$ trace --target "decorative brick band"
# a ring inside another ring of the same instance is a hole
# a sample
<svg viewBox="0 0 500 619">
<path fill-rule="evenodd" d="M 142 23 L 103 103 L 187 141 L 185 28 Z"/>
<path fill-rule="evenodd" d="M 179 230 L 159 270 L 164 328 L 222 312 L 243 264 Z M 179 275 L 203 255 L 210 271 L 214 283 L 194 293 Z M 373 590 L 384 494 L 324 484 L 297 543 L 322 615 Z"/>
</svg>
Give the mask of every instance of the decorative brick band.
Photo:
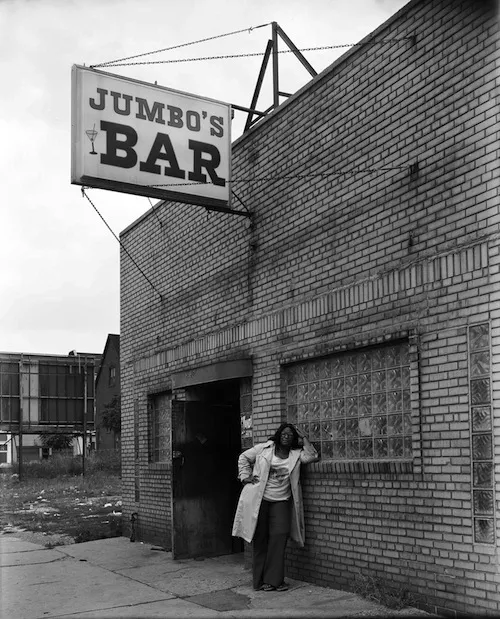
<svg viewBox="0 0 500 619">
<path fill-rule="evenodd" d="M 348 461 L 322 460 L 315 463 L 309 464 L 305 469 L 310 472 L 319 473 L 325 473 L 329 475 L 333 473 L 358 474 L 366 475 L 371 473 L 379 475 L 395 475 L 399 479 L 401 474 L 411 474 L 414 472 L 412 460 L 404 461 Z"/>
<path fill-rule="evenodd" d="M 303 322 L 321 318 L 349 308 L 353 309 L 360 306 L 374 304 L 379 300 L 401 292 L 412 294 L 420 287 L 428 287 L 483 268 L 488 266 L 487 241 L 478 244 L 415 262 L 398 269 L 384 271 L 373 276 L 335 289 L 327 293 L 244 323 L 230 327 L 178 345 L 135 361 L 134 372 L 141 372 L 161 366 L 176 365 L 177 360 L 198 359 L 202 355 L 217 349 L 265 337 L 272 332 L 280 332 Z"/>
</svg>

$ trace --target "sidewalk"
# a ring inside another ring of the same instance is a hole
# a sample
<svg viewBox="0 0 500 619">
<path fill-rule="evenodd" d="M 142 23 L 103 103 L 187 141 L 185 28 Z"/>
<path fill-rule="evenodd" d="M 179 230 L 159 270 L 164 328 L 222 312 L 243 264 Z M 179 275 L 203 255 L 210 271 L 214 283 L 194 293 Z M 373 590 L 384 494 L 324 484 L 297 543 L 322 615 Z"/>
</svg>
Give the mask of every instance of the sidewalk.
<svg viewBox="0 0 500 619">
<path fill-rule="evenodd" d="M 391 611 L 348 592 L 315 586 L 301 581 L 289 580 L 291 586 L 289 592 L 277 593 L 254 592 L 251 586 L 251 574 L 244 568 L 241 554 L 200 560 L 172 560 L 171 554 L 141 542 L 132 543 L 124 537 L 56 547 L 52 549 L 3 534 L 0 538 L 0 585 L 1 589 L 0 616 L 4 619 L 66 618 L 89 619 L 99 618 L 182 617 L 274 618 L 287 617 L 339 618 L 344 617 L 431 617 L 424 612 L 413 609 Z"/>
</svg>

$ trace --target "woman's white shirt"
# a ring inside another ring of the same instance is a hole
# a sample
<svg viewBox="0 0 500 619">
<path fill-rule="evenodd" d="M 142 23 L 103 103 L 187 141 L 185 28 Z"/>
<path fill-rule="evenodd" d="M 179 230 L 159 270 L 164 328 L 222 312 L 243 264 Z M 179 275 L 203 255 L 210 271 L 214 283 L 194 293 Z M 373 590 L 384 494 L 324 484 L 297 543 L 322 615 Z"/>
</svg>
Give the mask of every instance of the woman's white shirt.
<svg viewBox="0 0 500 619">
<path fill-rule="evenodd" d="M 274 453 L 273 455 L 269 475 L 262 499 L 275 502 L 278 501 L 284 501 L 289 499 L 291 495 L 289 464 L 289 456 L 285 459 L 278 458 Z"/>
</svg>

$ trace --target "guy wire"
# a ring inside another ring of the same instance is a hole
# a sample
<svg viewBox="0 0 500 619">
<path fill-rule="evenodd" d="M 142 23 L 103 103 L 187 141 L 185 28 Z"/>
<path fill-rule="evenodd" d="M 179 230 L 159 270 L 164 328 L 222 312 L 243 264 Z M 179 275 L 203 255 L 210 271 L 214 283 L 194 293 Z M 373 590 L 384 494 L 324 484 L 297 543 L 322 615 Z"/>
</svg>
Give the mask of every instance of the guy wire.
<svg viewBox="0 0 500 619">
<path fill-rule="evenodd" d="M 81 187 L 82 195 L 87 199 L 106 226 L 118 242 L 127 255 L 143 276 L 159 296 L 161 301 L 164 300 L 162 296 L 148 277 L 137 263 L 129 252 L 124 245 L 120 239 L 114 232 L 94 204 L 85 191 L 85 187 Z"/>
<path fill-rule="evenodd" d="M 285 180 L 306 180 L 312 178 L 322 178 L 346 176 L 360 174 L 372 174 L 381 173 L 389 171 L 399 171 L 409 169 L 410 165 L 403 165 L 401 166 L 384 166 L 377 168 L 353 169 L 341 169 L 323 173 L 315 173 L 279 176 L 279 175 L 257 177 L 251 178 L 235 178 L 225 181 L 230 185 L 237 183 L 250 183 Z M 213 181 L 200 182 L 196 181 L 192 182 L 176 183 L 170 183 L 147 185 L 149 187 L 166 187 L 208 185 L 213 184 Z"/>
</svg>

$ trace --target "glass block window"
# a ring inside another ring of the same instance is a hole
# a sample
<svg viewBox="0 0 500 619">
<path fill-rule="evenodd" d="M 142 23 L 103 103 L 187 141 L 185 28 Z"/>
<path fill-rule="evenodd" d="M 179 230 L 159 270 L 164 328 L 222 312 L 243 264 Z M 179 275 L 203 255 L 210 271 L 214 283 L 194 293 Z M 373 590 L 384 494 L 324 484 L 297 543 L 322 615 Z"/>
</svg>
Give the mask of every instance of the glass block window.
<svg viewBox="0 0 500 619">
<path fill-rule="evenodd" d="M 149 399 L 149 458 L 150 462 L 160 463 L 170 462 L 171 458 L 171 401 L 173 396 L 169 393 L 155 395 Z"/>
<path fill-rule="evenodd" d="M 471 438 L 472 458 L 472 499 L 474 523 L 474 539 L 476 543 L 495 544 L 495 506 L 493 452 L 493 428 L 492 423 L 490 336 L 489 323 L 484 323 L 469 327 L 469 359 Z"/>
<path fill-rule="evenodd" d="M 339 353 L 326 359 L 310 361 L 290 366 L 286 371 L 288 421 L 301 427 L 321 454 L 322 459 L 347 460 L 358 460 L 403 459 L 412 457 L 412 441 L 409 348 L 408 341 L 395 344 Z"/>
</svg>

